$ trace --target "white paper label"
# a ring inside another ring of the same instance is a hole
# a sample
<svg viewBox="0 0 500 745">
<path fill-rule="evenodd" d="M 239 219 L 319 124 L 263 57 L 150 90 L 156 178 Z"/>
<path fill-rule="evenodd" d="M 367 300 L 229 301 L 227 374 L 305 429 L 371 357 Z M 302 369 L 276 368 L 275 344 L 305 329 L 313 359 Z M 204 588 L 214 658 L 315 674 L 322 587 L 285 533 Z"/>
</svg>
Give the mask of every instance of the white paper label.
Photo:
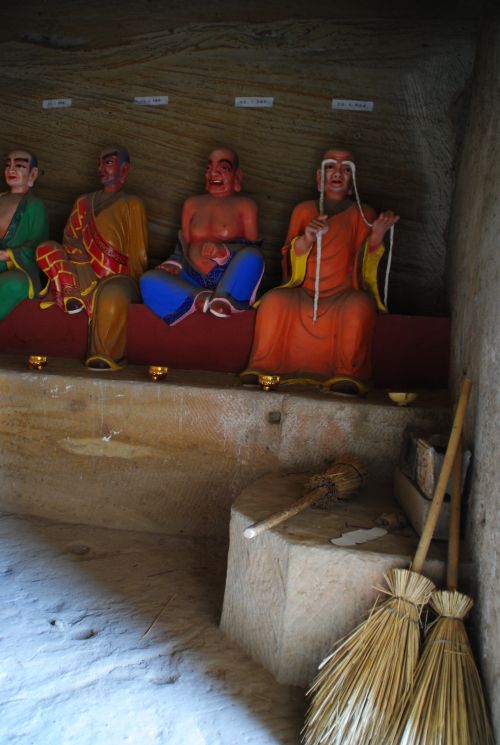
<svg viewBox="0 0 500 745">
<path fill-rule="evenodd" d="M 342 99 L 337 99 L 333 98 L 331 103 L 332 109 L 338 110 L 361 111 L 369 112 L 373 111 L 374 107 L 374 101 L 365 101 Z"/>
<path fill-rule="evenodd" d="M 264 107 L 268 108 L 273 106 L 274 101 L 274 97 L 235 97 L 235 101 L 234 103 L 235 107 L 257 108 Z"/>
<path fill-rule="evenodd" d="M 46 109 L 67 108 L 72 106 L 72 98 L 59 98 L 57 99 L 47 99 L 42 101 L 42 108 Z"/>
<path fill-rule="evenodd" d="M 147 106 L 163 106 L 168 105 L 168 96 L 146 96 L 142 97 L 134 97 L 134 103 L 138 105 Z"/>
</svg>

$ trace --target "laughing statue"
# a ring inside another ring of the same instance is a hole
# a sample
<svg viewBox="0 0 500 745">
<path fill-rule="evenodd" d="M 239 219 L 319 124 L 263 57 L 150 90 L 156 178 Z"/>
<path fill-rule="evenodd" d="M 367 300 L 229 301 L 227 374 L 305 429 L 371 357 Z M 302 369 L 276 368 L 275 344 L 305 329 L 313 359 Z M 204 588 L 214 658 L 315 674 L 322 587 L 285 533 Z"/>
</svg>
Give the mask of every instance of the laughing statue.
<svg viewBox="0 0 500 745">
<path fill-rule="evenodd" d="M 144 303 L 169 325 L 174 325 L 196 311 L 208 313 L 219 318 L 228 318 L 233 314 L 247 310 L 253 302 L 264 270 L 264 261 L 259 249 L 257 217 L 257 207 L 254 201 L 237 193 L 241 190 L 242 175 L 237 154 L 228 148 L 218 148 L 209 154 L 205 174 L 206 193 L 189 198 L 184 203 L 178 243 L 174 253 L 158 267 L 144 274 L 140 282 Z"/>
</svg>

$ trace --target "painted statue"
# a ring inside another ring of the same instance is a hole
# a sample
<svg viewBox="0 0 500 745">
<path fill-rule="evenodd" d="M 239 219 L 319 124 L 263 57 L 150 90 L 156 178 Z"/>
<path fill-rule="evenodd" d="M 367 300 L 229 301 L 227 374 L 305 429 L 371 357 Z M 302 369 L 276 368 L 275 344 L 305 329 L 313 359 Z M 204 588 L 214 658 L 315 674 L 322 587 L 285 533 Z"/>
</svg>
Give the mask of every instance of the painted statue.
<svg viewBox="0 0 500 745">
<path fill-rule="evenodd" d="M 35 253 L 37 244 L 48 238 L 49 232 L 47 213 L 44 203 L 32 194 L 31 190 L 38 176 L 38 167 L 36 155 L 20 148 L 7 154 L 4 177 L 9 190 L 0 195 L 0 320 L 4 319 L 23 299 L 35 297 L 42 288 L 41 280 L 42 276 L 36 264 Z"/>
<path fill-rule="evenodd" d="M 253 302 L 264 270 L 264 261 L 259 249 L 257 215 L 257 207 L 253 199 L 237 194 L 241 190 L 242 174 L 236 152 L 226 148 L 218 148 L 209 155 L 205 173 L 206 194 L 188 198 L 183 205 L 181 230 L 175 252 L 157 268 L 144 274 L 140 283 L 144 302 L 170 326 L 177 323 L 195 311 L 208 312 L 219 318 L 226 318 L 235 313 L 247 310 Z"/>
<path fill-rule="evenodd" d="M 50 295 L 42 307 L 57 304 L 65 313 L 74 314 L 85 310 L 90 320 L 88 354 L 85 364 L 92 370 L 115 370 L 125 366 L 126 329 L 128 305 L 141 301 L 138 282 L 147 264 L 147 224 L 145 207 L 141 199 L 126 193 L 123 188 L 129 172 L 130 160 L 125 148 L 118 146 L 108 146 L 100 152 L 98 171 L 102 185 L 102 190 L 80 196 L 74 204 L 64 231 L 63 243 L 47 242 L 37 246 L 37 263 L 50 279 Z"/>
<path fill-rule="evenodd" d="M 325 154 L 322 168 L 317 170 L 317 183 L 322 199 L 300 203 L 293 211 L 283 252 L 286 283 L 264 295 L 257 313 L 255 337 L 248 368 L 242 375 L 243 382 L 254 382 L 259 374 L 277 374 L 292 383 L 295 379 L 319 382 L 336 392 L 354 395 L 364 390 L 371 376 L 371 349 L 377 309 L 385 310 L 377 289 L 377 265 L 385 249 L 382 245 L 383 236 L 400 218 L 388 210 L 377 217 L 373 209 L 350 199 L 355 181 L 355 166 L 352 152 L 335 147 Z"/>
</svg>

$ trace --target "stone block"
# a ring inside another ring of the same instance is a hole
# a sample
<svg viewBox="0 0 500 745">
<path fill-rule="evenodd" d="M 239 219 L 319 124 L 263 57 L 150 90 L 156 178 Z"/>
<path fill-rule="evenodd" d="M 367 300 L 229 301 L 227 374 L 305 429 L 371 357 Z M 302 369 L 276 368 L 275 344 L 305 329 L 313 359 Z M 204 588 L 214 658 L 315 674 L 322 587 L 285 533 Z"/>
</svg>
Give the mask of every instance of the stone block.
<svg viewBox="0 0 500 745">
<path fill-rule="evenodd" d="M 348 548 L 332 545 L 329 540 L 358 527 L 371 528 L 380 513 L 394 511 L 397 507 L 390 493 L 380 493 L 370 485 L 350 502 L 338 504 L 331 512 L 309 509 L 277 527 L 248 540 L 242 534 L 248 525 L 286 507 L 300 496 L 307 476 L 302 474 L 265 476 L 246 488 L 234 503 L 231 514 L 229 557 L 221 627 L 228 636 L 239 643 L 244 650 L 273 673 L 278 682 L 306 687 L 311 683 L 319 664 L 334 644 L 366 617 L 377 596 L 374 586 L 383 584 L 383 573 L 394 567 L 408 567 L 417 544 L 417 537 L 411 528 L 404 528 L 367 543 Z M 443 547 L 433 543 L 424 573 L 439 583 L 444 575 Z"/>
</svg>

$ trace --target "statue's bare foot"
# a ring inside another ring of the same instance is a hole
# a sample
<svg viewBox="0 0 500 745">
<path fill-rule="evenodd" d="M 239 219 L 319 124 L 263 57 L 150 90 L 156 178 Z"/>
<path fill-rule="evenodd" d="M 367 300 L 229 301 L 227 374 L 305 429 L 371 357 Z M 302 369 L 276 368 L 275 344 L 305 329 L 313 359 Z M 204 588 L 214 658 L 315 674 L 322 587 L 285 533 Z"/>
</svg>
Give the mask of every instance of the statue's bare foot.
<svg viewBox="0 0 500 745">
<path fill-rule="evenodd" d="M 66 313 L 71 314 L 76 314 L 84 310 L 84 303 L 80 300 L 75 298 L 71 298 L 65 301 L 65 309 Z"/>
<path fill-rule="evenodd" d="M 213 295 L 212 291 L 202 291 L 196 296 L 195 301 L 195 309 L 203 313 L 206 313 L 209 307 L 210 301 Z"/>
<path fill-rule="evenodd" d="M 231 316 L 231 307 L 228 301 L 221 299 L 217 298 L 210 303 L 209 311 L 217 317 L 222 318 L 227 318 Z"/>
</svg>

